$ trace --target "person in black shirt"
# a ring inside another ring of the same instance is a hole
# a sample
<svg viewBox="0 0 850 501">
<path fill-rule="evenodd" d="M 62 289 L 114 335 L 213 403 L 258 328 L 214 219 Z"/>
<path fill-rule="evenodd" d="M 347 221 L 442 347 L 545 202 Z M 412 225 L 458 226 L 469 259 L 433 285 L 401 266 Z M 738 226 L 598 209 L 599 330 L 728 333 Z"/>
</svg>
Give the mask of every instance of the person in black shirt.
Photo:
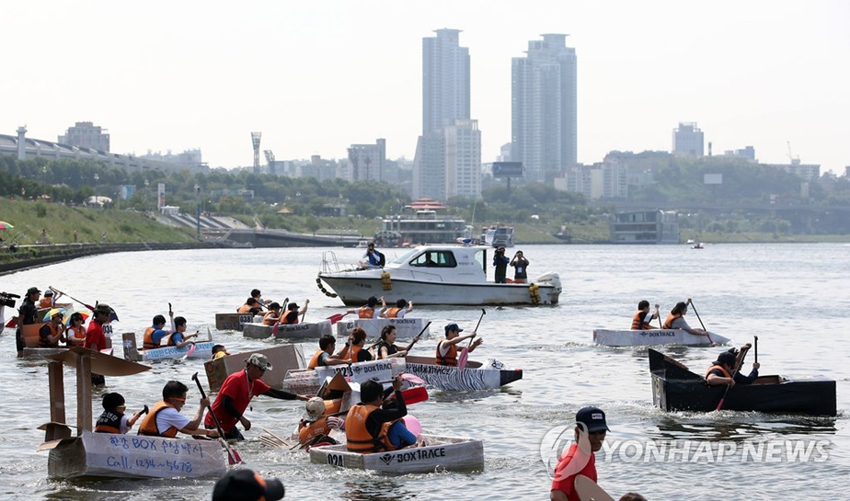
<svg viewBox="0 0 850 501">
<path fill-rule="evenodd" d="M 26 296 L 22 301 L 19 310 L 19 315 L 17 323 L 16 336 L 17 357 L 23 357 L 23 351 L 25 344 L 23 334 L 23 326 L 26 325 L 36 324 L 36 319 L 37 309 L 36 303 L 38 302 L 41 291 L 35 287 L 32 287 L 27 290 Z"/>
</svg>

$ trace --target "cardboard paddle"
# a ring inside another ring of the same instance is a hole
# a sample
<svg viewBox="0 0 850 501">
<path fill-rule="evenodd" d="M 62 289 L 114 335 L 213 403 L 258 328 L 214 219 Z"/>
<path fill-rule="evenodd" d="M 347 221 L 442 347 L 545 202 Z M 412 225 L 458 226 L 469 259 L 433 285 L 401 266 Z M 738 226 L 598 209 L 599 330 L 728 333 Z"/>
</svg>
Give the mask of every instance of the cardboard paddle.
<svg viewBox="0 0 850 501">
<path fill-rule="evenodd" d="M 468 343 L 466 347 L 464 347 L 458 359 L 458 364 L 457 366 L 460 371 L 464 370 L 467 364 L 468 360 L 469 353 L 469 349 L 472 344 L 473 340 L 477 334 L 477 330 L 479 327 L 484 315 L 486 314 L 486 310 L 483 308 L 477 324 L 473 332 L 473 336 L 470 338 Z"/>
<path fill-rule="evenodd" d="M 207 410 L 212 417 L 214 423 L 219 434 L 219 438 L 224 446 L 228 456 L 228 463 L 231 465 L 243 463 L 241 458 L 235 448 L 231 448 L 224 437 L 224 433 L 217 417 L 213 412 L 211 408 L 211 404 L 207 404 Z M 191 377 L 195 381 L 203 399 L 207 399 L 206 394 L 198 378 L 198 371 Z"/>
<path fill-rule="evenodd" d="M 703 331 L 705 331 L 709 341 L 711 344 L 715 344 L 713 340 L 711 338 L 710 334 L 705 327 L 693 303 L 691 298 L 687 298 L 687 302 L 692 308 L 699 321 Z"/>
</svg>

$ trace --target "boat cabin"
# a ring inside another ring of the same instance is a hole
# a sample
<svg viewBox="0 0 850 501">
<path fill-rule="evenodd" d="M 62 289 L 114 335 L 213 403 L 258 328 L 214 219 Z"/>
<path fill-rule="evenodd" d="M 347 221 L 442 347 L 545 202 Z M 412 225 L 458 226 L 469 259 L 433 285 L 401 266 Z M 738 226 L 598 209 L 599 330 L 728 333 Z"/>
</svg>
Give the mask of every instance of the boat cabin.
<svg viewBox="0 0 850 501">
<path fill-rule="evenodd" d="M 424 246 L 414 248 L 389 262 L 385 268 L 392 268 L 394 277 L 400 277 L 399 271 L 407 270 L 415 276 L 426 273 L 443 277 L 447 282 L 467 282 L 480 283 L 486 281 L 486 277 L 488 258 L 488 251 L 492 249 L 487 246 Z"/>
</svg>

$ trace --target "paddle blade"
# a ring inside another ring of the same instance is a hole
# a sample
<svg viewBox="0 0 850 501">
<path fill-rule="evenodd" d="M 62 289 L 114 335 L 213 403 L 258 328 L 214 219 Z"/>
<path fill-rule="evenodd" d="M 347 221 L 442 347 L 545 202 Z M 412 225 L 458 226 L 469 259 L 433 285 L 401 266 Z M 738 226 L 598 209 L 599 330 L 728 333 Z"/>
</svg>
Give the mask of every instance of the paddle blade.
<svg viewBox="0 0 850 501">
<path fill-rule="evenodd" d="M 229 465 L 241 464 L 243 461 L 241 457 L 235 448 L 228 447 L 227 451 L 228 453 L 228 461 Z"/>
<path fill-rule="evenodd" d="M 196 345 L 194 343 L 189 346 L 189 347 L 186 353 L 182 358 L 181 360 L 185 360 L 194 353 L 196 349 Z"/>
<path fill-rule="evenodd" d="M 17 325 L 17 317 L 13 317 L 6 323 L 5 327 L 11 328 L 15 328 Z"/>
<path fill-rule="evenodd" d="M 458 358 L 457 368 L 462 371 L 466 367 L 468 360 L 469 352 L 469 348 L 465 347 L 462 351 Z"/>
<path fill-rule="evenodd" d="M 721 410 L 722 407 L 725 400 L 725 394 L 723 398 L 721 398 L 721 399 L 717 406 L 715 410 L 717 411 Z"/>
<path fill-rule="evenodd" d="M 332 315 L 326 318 L 331 322 L 332 325 L 336 323 L 342 319 L 346 314 L 338 313 Z"/>
<path fill-rule="evenodd" d="M 427 401 L 429 397 L 426 388 L 423 386 L 418 386 L 402 391 L 402 396 L 404 400 L 406 405 L 409 405 L 422 402 Z"/>
</svg>

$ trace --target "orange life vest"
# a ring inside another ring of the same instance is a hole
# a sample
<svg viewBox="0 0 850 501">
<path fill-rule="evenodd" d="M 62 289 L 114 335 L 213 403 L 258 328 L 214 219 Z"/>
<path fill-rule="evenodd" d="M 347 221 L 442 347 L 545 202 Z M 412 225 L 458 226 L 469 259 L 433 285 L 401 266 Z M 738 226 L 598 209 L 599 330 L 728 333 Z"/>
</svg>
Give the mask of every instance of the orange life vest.
<svg viewBox="0 0 850 501">
<path fill-rule="evenodd" d="M 321 355 L 326 352 L 323 350 L 318 350 L 313 356 L 310 361 L 308 365 L 308 369 L 314 369 L 318 367 L 319 365 L 319 359 Z"/>
<path fill-rule="evenodd" d="M 669 314 L 663 325 L 663 329 L 668 329 L 672 328 L 672 322 L 677 318 L 682 318 L 682 314 L 675 314 L 677 315 Z"/>
<path fill-rule="evenodd" d="M 386 314 L 386 318 L 397 318 L 398 312 L 402 310 L 402 308 L 389 308 Z"/>
<path fill-rule="evenodd" d="M 298 311 L 294 310 L 290 310 L 281 317 L 280 322 L 282 324 L 290 324 L 294 325 L 299 323 Z M 291 314 L 294 313 L 294 315 Z"/>
<path fill-rule="evenodd" d="M 353 363 L 357 362 L 357 355 L 361 349 L 361 348 L 362 347 L 353 345 L 349 347 L 349 360 Z"/>
<path fill-rule="evenodd" d="M 358 314 L 359 318 L 364 319 L 372 319 L 375 313 L 375 309 L 367 306 L 365 306 L 358 309 Z"/>
<path fill-rule="evenodd" d="M 68 327 L 66 331 L 66 338 L 69 346 L 83 346 L 85 341 L 86 334 L 85 332 L 85 328 L 81 326 L 78 331 L 73 327 Z"/>
<path fill-rule="evenodd" d="M 55 342 L 55 344 L 50 342 L 49 340 L 39 335 L 39 347 L 44 348 L 58 347 L 58 341 Z M 50 337 L 56 336 L 59 331 L 55 325 L 51 321 L 42 326 L 43 329 L 45 325 L 49 329 L 50 333 Z"/>
<path fill-rule="evenodd" d="M 277 314 L 273 311 L 268 311 L 263 315 L 263 319 L 262 323 L 265 325 L 272 326 L 278 321 L 276 320 L 269 320 L 269 318 L 277 316 L 275 315 Z"/>
<path fill-rule="evenodd" d="M 356 404 L 349 411 L 345 423 L 347 447 L 349 452 L 367 453 L 378 452 L 388 450 L 395 450 L 395 448 L 390 442 L 387 436 L 388 429 L 396 420 L 391 422 L 383 423 L 378 437 L 373 437 L 366 428 L 366 422 L 371 413 L 378 409 L 378 406 L 367 404 Z"/>
<path fill-rule="evenodd" d="M 651 324 L 647 321 L 642 321 L 641 318 L 643 311 L 638 311 L 634 316 L 632 322 L 631 330 L 642 330 L 651 329 Z M 645 318 L 647 317 L 651 318 L 652 313 L 647 313 Z"/>
<path fill-rule="evenodd" d="M 237 309 L 237 313 L 242 314 L 246 314 L 250 313 L 253 308 L 253 307 L 246 304 L 244 304 Z"/>
<path fill-rule="evenodd" d="M 325 406 L 325 410 L 324 415 L 327 416 L 338 413 L 341 407 L 342 399 L 335 399 L 331 400 L 325 400 L 324 402 Z"/>
<path fill-rule="evenodd" d="M 153 341 L 152 334 L 157 330 L 153 327 L 149 327 L 144 331 L 143 342 L 143 348 L 147 350 L 148 349 L 153 349 L 161 347 Z"/>
<path fill-rule="evenodd" d="M 52 297 L 44 297 L 40 300 L 39 304 L 39 308 L 51 308 L 53 305 L 53 301 Z"/>
<path fill-rule="evenodd" d="M 723 367 L 719 365 L 712 365 L 706 372 L 705 378 L 707 379 L 711 372 L 714 370 L 718 369 L 722 371 L 724 375 L 723 377 L 731 378 L 732 377 L 727 370 Z"/>
<path fill-rule="evenodd" d="M 176 408 L 171 404 L 164 401 L 161 401 L 156 403 L 142 422 L 139 428 L 138 435 L 157 436 L 161 436 L 169 438 L 173 438 L 177 436 L 178 429 L 172 426 L 163 432 L 159 431 L 156 424 L 156 415 L 162 410 L 166 408 Z"/>
<path fill-rule="evenodd" d="M 300 429 L 299 432 L 299 440 L 301 444 L 307 444 L 312 439 L 317 436 L 329 434 L 331 430 L 330 426 L 328 426 L 326 417 L 323 416 L 319 419 Z"/>
<path fill-rule="evenodd" d="M 442 356 L 440 352 L 440 345 L 443 343 L 438 343 L 436 351 L 436 359 L 435 363 L 438 365 L 447 366 L 457 366 L 457 349 L 456 345 L 451 345 L 448 350 L 445 356 Z"/>
</svg>

